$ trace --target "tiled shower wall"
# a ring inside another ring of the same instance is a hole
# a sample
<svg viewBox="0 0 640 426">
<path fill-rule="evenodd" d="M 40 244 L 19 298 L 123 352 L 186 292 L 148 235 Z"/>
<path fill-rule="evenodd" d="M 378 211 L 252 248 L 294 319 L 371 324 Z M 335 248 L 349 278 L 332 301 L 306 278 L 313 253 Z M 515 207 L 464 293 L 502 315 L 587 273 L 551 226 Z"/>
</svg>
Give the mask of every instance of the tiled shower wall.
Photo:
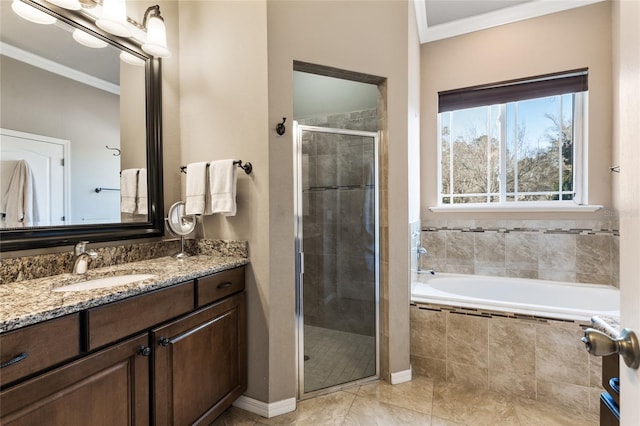
<svg viewBox="0 0 640 426">
<path fill-rule="evenodd" d="M 619 230 L 617 220 L 506 220 L 422 221 L 421 244 L 428 250 L 428 255 L 421 257 L 420 268 L 443 272 L 527 278 L 572 282 L 603 284 L 619 286 Z"/>
<path fill-rule="evenodd" d="M 374 132 L 378 131 L 378 113 L 377 109 L 367 109 L 369 110 L 354 111 L 345 113 L 325 115 L 296 119 L 299 124 L 313 126 L 325 127 Z"/>
<path fill-rule="evenodd" d="M 304 309 L 305 324 L 371 336 L 375 334 L 375 310 L 374 203 L 374 145 L 370 138 L 317 133 L 311 134 L 305 133 L 303 137 L 303 168 L 306 172 L 302 177 L 304 206 L 303 219 L 303 241 L 305 256 Z M 375 109 L 299 120 L 300 124 L 356 130 L 376 131 L 378 125 Z"/>
</svg>

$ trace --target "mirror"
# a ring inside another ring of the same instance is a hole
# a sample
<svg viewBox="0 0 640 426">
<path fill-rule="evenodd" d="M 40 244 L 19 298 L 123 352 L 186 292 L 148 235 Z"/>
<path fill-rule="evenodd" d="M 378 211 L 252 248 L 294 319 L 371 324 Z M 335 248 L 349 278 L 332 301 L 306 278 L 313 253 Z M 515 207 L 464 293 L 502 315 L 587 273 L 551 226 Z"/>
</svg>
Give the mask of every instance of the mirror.
<svg viewBox="0 0 640 426">
<path fill-rule="evenodd" d="M 167 223 L 170 230 L 175 234 L 181 237 L 181 251 L 173 255 L 176 259 L 184 259 L 190 256 L 184 251 L 185 243 L 185 236 L 191 233 L 195 228 L 197 221 L 195 215 L 186 215 L 185 204 L 183 201 L 178 201 L 170 207 L 167 219 Z"/>
<path fill-rule="evenodd" d="M 145 54 L 135 41 L 110 35 L 97 28 L 90 17 L 81 11 L 69 11 L 40 0 L 21 0 L 57 19 L 52 25 L 35 24 L 15 14 L 9 1 L 0 2 L 0 53 L 0 89 L 2 93 L 0 109 L 0 197 L 0 250 L 5 251 L 69 244 L 79 240 L 100 241 L 159 236 L 163 235 L 161 135 L 160 61 Z M 87 36 L 105 47 L 92 48 L 83 43 Z M 121 54 L 140 63 L 136 66 L 121 60 Z"/>
</svg>

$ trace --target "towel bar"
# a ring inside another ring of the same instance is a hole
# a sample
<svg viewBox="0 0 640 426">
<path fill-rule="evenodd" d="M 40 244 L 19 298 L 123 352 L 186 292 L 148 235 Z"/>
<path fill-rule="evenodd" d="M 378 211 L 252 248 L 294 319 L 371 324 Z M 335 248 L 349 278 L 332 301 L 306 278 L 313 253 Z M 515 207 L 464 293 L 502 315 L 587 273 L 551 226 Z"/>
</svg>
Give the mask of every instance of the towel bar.
<svg viewBox="0 0 640 426">
<path fill-rule="evenodd" d="M 247 162 L 243 164 L 242 160 L 236 160 L 232 163 L 239 166 L 238 167 L 243 169 L 244 170 L 246 174 L 251 174 L 253 168 L 251 163 Z M 180 166 L 180 168 L 181 172 L 186 174 L 186 172 L 187 166 Z M 207 167 L 209 166 L 207 163 Z"/>
<path fill-rule="evenodd" d="M 102 191 L 120 191 L 120 189 L 118 188 L 110 188 L 99 187 L 95 188 L 95 190 L 96 193 L 100 193 Z"/>
</svg>

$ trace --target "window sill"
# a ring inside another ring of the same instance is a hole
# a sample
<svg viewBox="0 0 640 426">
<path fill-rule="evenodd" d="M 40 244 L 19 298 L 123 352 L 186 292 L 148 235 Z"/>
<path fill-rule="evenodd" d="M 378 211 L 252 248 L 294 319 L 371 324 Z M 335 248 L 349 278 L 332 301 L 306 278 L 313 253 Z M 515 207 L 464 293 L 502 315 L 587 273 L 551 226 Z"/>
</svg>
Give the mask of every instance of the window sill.
<svg viewBox="0 0 640 426">
<path fill-rule="evenodd" d="M 519 203 L 514 203 L 510 205 L 492 205 L 470 204 L 445 205 L 429 207 L 429 210 L 435 213 L 468 212 L 474 212 L 478 213 L 485 212 L 576 212 L 594 212 L 604 207 L 600 205 L 579 205 L 572 203 L 538 203 L 535 205 Z"/>
</svg>

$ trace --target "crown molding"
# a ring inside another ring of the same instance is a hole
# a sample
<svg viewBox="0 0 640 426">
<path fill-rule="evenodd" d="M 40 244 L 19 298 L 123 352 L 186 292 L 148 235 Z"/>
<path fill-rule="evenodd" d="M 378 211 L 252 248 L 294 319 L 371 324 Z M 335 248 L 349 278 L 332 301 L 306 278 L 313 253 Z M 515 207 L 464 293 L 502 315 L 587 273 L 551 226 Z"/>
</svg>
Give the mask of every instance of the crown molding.
<svg viewBox="0 0 640 426">
<path fill-rule="evenodd" d="M 535 0 L 479 15 L 429 27 L 427 21 L 426 0 L 414 0 L 420 43 L 425 43 L 452 37 L 515 22 L 585 6 L 607 0 Z"/>
<path fill-rule="evenodd" d="M 44 70 L 70 79 L 96 88 L 120 96 L 120 86 L 115 84 L 79 71 L 61 64 L 3 42 L 0 42 L 0 54 Z"/>
</svg>

